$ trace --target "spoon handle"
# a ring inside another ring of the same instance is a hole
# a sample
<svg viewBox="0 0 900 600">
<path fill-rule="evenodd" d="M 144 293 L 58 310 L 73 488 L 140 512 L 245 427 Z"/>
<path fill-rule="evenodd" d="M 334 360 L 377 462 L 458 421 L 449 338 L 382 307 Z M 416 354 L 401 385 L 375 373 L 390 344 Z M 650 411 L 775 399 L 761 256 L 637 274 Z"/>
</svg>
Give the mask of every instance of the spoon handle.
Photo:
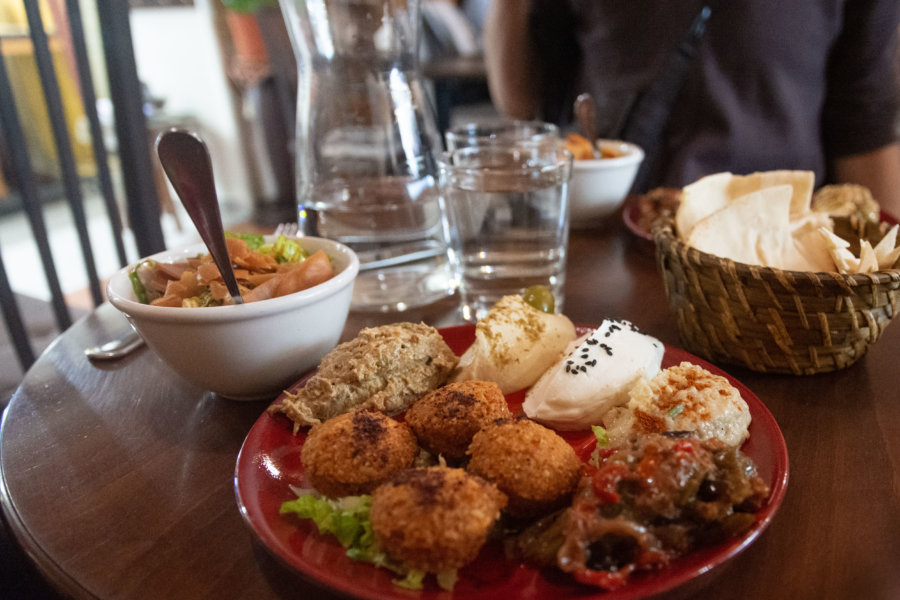
<svg viewBox="0 0 900 600">
<path fill-rule="evenodd" d="M 102 361 L 115 360 L 125 356 L 144 345 L 144 341 L 135 330 L 130 330 L 121 337 L 97 346 L 90 347 L 85 349 L 85 354 L 89 359 Z"/>
<path fill-rule="evenodd" d="M 595 158 L 599 158 L 600 153 L 596 145 L 597 140 L 596 119 L 596 107 L 592 96 L 588 93 L 583 93 L 578 95 L 575 101 L 574 111 L 576 118 L 582 129 L 586 138 L 590 141 L 591 147 Z"/>
<path fill-rule="evenodd" d="M 243 303 L 227 249 L 219 206 L 216 195 L 211 160 L 206 144 L 195 133 L 179 128 L 171 128 L 161 133 L 157 139 L 156 148 L 163 168 L 208 249 L 220 272 L 227 289 L 235 304 Z"/>
</svg>

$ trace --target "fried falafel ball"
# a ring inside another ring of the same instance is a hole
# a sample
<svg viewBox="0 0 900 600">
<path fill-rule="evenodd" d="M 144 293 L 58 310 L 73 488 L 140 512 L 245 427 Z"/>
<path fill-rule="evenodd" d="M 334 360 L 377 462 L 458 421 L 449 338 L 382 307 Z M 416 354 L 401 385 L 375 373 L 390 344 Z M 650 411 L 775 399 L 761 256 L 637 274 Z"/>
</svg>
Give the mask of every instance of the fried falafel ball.
<svg viewBox="0 0 900 600">
<path fill-rule="evenodd" d="M 511 416 L 505 397 L 496 383 L 484 381 L 464 381 L 445 385 L 427 394 L 413 405 L 406 413 L 405 421 L 412 429 L 422 447 L 432 454 L 441 455 L 450 460 L 458 461 L 465 458 L 466 451 L 475 433 L 495 420 Z"/>
<path fill-rule="evenodd" d="M 470 458 L 467 468 L 470 472 L 494 483 L 509 498 L 505 513 L 513 518 L 522 519 L 542 515 L 562 506 L 570 499 L 582 475 L 582 464 L 572 447 L 554 431 L 526 418 L 520 418 L 497 422 L 486 427 L 475 435 L 469 449 Z"/>
<path fill-rule="evenodd" d="M 387 554 L 401 562 L 408 568 L 434 573 L 460 568 L 475 559 L 506 501 L 505 496 L 492 484 L 461 469 L 437 466 L 403 470 L 373 492 L 370 516 L 374 533 L 380 546 Z"/>
<path fill-rule="evenodd" d="M 409 427 L 379 412 L 362 410 L 339 415 L 312 427 L 301 451 L 301 461 L 312 486 L 322 494 L 333 498 L 368 493 L 399 471 L 412 465 L 419 451 L 415 437 Z"/>
</svg>

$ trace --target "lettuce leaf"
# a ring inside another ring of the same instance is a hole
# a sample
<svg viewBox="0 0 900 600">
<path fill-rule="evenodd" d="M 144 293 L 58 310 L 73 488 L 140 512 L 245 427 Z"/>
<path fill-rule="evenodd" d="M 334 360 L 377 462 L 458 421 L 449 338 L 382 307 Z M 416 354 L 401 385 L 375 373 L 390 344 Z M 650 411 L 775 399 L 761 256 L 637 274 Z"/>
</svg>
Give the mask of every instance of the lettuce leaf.
<svg viewBox="0 0 900 600">
<path fill-rule="evenodd" d="M 226 232 L 225 236 L 245 241 L 250 249 L 272 256 L 278 263 L 301 262 L 306 259 L 309 255 L 296 240 L 280 235 L 271 243 L 266 242 L 264 236 L 258 234 Z"/>
<path fill-rule="evenodd" d="M 350 496 L 334 500 L 311 495 L 302 495 L 295 500 L 284 502 L 280 509 L 280 514 L 293 514 L 305 519 L 311 519 L 321 533 L 329 533 L 335 536 L 341 545 L 347 549 L 347 556 L 352 559 L 387 568 L 404 576 L 407 570 L 381 550 L 376 543 L 369 515 L 371 504 L 371 495 Z"/>
<path fill-rule="evenodd" d="M 300 245 L 296 240 L 288 238 L 280 234 L 271 246 L 264 251 L 273 256 L 278 263 L 301 262 L 307 258 L 308 254 Z"/>
<path fill-rule="evenodd" d="M 313 495 L 301 495 L 296 500 L 286 501 L 280 506 L 280 515 L 293 514 L 304 519 L 311 519 L 316 525 L 320 533 L 328 533 L 334 535 L 342 546 L 347 549 L 346 554 L 351 559 L 386 568 L 399 576 L 392 582 L 399 587 L 417 590 L 423 589 L 423 581 L 427 573 L 416 569 L 408 569 L 381 550 L 376 541 L 370 518 L 371 495 L 349 496 L 334 500 Z M 444 589 L 451 590 L 456 581 L 456 569 L 437 574 L 437 583 Z"/>
<path fill-rule="evenodd" d="M 259 250 L 265 243 L 264 236 L 258 234 L 246 233 L 225 232 L 225 236 L 228 237 L 242 240 L 247 243 L 248 247 L 253 250 Z"/>
</svg>

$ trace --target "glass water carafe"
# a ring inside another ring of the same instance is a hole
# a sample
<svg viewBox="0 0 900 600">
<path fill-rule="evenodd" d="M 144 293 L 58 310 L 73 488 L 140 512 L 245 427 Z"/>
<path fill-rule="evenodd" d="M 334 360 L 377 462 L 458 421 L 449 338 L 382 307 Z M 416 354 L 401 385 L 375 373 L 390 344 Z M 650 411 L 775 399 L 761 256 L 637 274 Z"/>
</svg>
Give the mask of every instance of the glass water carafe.
<svg viewBox="0 0 900 600">
<path fill-rule="evenodd" d="M 304 233 L 343 241 L 359 253 L 362 267 L 354 290 L 353 309 L 392 311 L 428 304 L 454 292 L 454 279 L 447 255 L 448 247 L 436 187 L 436 156 L 440 149 L 440 137 L 422 86 L 417 54 L 421 18 L 419 0 L 280 0 L 299 64 L 296 145 L 296 172 L 299 219 Z"/>
</svg>

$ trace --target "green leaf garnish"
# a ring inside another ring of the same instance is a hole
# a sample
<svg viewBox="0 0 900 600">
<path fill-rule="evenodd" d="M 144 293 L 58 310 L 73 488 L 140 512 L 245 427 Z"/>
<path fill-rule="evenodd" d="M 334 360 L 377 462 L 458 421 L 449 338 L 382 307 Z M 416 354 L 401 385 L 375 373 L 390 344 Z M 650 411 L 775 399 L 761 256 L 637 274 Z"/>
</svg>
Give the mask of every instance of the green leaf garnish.
<svg viewBox="0 0 900 600">
<path fill-rule="evenodd" d="M 425 572 L 411 571 L 382 551 L 376 542 L 370 518 L 371 495 L 349 496 L 334 500 L 312 495 L 303 495 L 294 500 L 283 502 L 280 508 L 280 514 L 293 514 L 301 518 L 310 519 L 315 523 L 320 533 L 329 533 L 335 536 L 341 545 L 347 549 L 346 554 L 351 559 L 385 568 L 403 577 L 393 581 L 398 585 L 412 589 L 421 589 Z M 420 587 L 410 587 L 416 585 Z"/>
<path fill-rule="evenodd" d="M 140 303 L 147 304 L 149 303 L 149 301 L 146 288 L 141 281 L 138 275 L 137 267 L 129 272 L 128 275 L 130 281 L 136 298 Z"/>
<path fill-rule="evenodd" d="M 597 446 L 604 447 L 609 446 L 609 439 L 607 430 L 603 427 L 598 425 L 593 425 L 591 428 L 596 438 L 597 442 Z"/>
<path fill-rule="evenodd" d="M 394 579 L 393 583 L 399 587 L 414 590 L 419 590 L 423 589 L 423 580 L 427 572 L 415 569 L 411 569 L 403 579 Z"/>
<path fill-rule="evenodd" d="M 243 233 L 225 232 L 226 237 L 238 239 L 245 241 L 250 249 L 254 250 L 258 250 L 265 244 L 265 240 L 262 235 L 249 233 Z"/>
</svg>

